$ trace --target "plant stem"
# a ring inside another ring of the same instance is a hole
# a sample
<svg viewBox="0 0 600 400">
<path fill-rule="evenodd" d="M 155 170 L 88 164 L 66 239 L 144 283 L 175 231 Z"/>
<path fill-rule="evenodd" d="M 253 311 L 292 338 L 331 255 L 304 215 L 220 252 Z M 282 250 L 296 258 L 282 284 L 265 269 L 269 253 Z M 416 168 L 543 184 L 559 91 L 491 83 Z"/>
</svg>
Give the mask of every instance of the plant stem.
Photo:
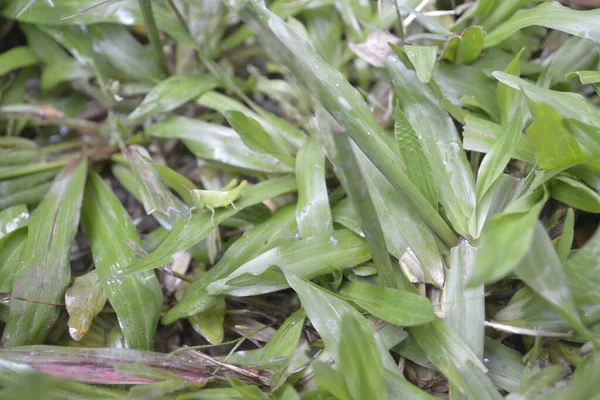
<svg viewBox="0 0 600 400">
<path fill-rule="evenodd" d="M 167 70 L 168 72 L 166 58 L 162 48 L 161 42 L 152 10 L 151 0 L 138 0 L 138 1 L 142 14 L 147 31 L 150 44 L 158 60 L 164 76 L 168 75 Z"/>
</svg>

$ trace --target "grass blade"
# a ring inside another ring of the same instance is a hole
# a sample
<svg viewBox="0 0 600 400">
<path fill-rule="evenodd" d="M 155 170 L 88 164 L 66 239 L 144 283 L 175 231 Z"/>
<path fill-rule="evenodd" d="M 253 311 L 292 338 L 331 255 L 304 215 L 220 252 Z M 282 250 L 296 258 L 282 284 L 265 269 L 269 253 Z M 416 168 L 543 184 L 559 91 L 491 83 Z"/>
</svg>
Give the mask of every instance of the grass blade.
<svg viewBox="0 0 600 400">
<path fill-rule="evenodd" d="M 343 75 L 328 65 L 324 61 L 309 44 L 292 30 L 279 18 L 257 2 L 251 2 L 252 5 L 241 10 L 241 17 L 248 22 L 252 21 L 257 30 L 273 41 L 275 47 L 292 72 L 309 89 L 313 99 L 321 101 L 326 109 L 347 132 L 350 136 L 401 194 L 419 211 L 423 218 L 446 243 L 453 244 L 456 240 L 454 234 L 433 207 L 429 207 L 424 197 L 406 176 L 395 152 L 384 143 L 382 130 L 359 93 L 348 82 Z"/>
<path fill-rule="evenodd" d="M 154 337 L 162 304 L 162 293 L 157 279 L 153 272 L 145 272 L 135 275 L 122 277 L 118 279 L 104 279 L 137 259 L 135 248 L 141 247 L 141 242 L 132 221 L 119 201 L 98 175 L 91 175 L 86 190 L 82 222 L 90 241 L 96 269 L 107 297 L 116 313 L 128 347 L 142 349 L 152 349 L 154 345 Z"/>
<path fill-rule="evenodd" d="M 99 279 L 97 270 L 93 270 L 83 275 L 75 278 L 71 287 L 66 291 L 65 298 L 65 305 L 70 318 L 68 322 L 70 336 L 73 340 L 77 341 L 81 340 L 88 331 L 94 319 L 103 308 L 107 299 Z"/>
<path fill-rule="evenodd" d="M 208 91 L 213 89 L 217 86 L 217 82 L 212 76 L 204 75 L 175 75 L 168 78 L 159 83 L 147 94 L 142 102 L 128 117 L 128 121 L 133 121 L 159 114 L 168 112 L 175 109 L 196 98 Z"/>
<path fill-rule="evenodd" d="M 3 345 L 8 348 L 22 345 L 43 343 L 59 316 L 60 310 L 52 304 L 61 304 L 70 281 L 70 269 L 69 260 L 71 244 L 77 229 L 84 188 L 87 165 L 86 159 L 77 159 L 70 162 L 55 179 L 51 188 L 40 205 L 34 210 L 29 220 L 29 233 L 24 246 L 20 266 L 15 275 L 12 291 L 13 299 L 10 306 L 9 321 L 5 328 L 2 339 Z M 48 275 L 53 278 L 48 280 Z M 38 302 L 26 301 L 33 300 Z"/>
<path fill-rule="evenodd" d="M 246 189 L 241 199 L 235 203 L 236 208 L 216 209 L 213 218 L 210 211 L 196 213 L 189 218 L 182 218 L 176 221 L 170 234 L 157 250 L 142 259 L 132 262 L 128 265 L 121 265 L 119 271 L 112 274 L 113 278 L 118 279 L 129 274 L 140 272 L 150 269 L 158 268 L 171 262 L 175 259 L 178 253 L 187 249 L 202 240 L 218 226 L 224 220 L 233 216 L 241 210 L 264 201 L 296 190 L 296 183 L 294 178 L 276 178 Z"/>
<path fill-rule="evenodd" d="M 208 295 L 206 288 L 210 283 L 229 275 L 242 265 L 266 251 L 295 237 L 298 231 L 294 213 L 295 208 L 291 205 L 279 209 L 273 216 L 263 223 L 247 231 L 244 236 L 231 245 L 217 264 L 188 287 L 183 297 L 177 305 L 167 312 L 162 321 L 166 324 L 173 322 L 177 319 L 208 310 L 216 300 L 213 296 Z"/>
<path fill-rule="evenodd" d="M 311 279 L 328 273 L 353 267 L 371 258 L 369 251 L 363 239 L 348 230 L 339 230 L 334 232 L 314 236 L 286 243 L 272 249 L 245 263 L 228 276 L 212 283 L 207 287 L 208 293 L 212 295 L 228 294 L 235 296 L 251 296 L 280 290 L 287 287 L 287 282 L 283 275 L 271 267 L 276 265 L 283 270 L 293 271 L 297 276 L 306 279 Z"/>
<path fill-rule="evenodd" d="M 406 45 L 402 48 L 413 65 L 420 81 L 428 84 L 432 76 L 436 61 L 438 48 L 435 46 L 414 46 Z"/>
<path fill-rule="evenodd" d="M 414 78 L 414 72 L 407 70 L 400 61 L 388 61 L 387 70 L 391 77 L 398 103 L 417 134 L 431 168 L 436 172 L 434 176 L 439 199 L 453 227 L 464 236 L 468 235 L 468 221 L 472 214 L 475 203 L 474 178 L 468 163 L 457 132 L 451 119 L 443 109 L 438 105 L 439 101 L 434 96 L 430 89 Z"/>
<path fill-rule="evenodd" d="M 354 302 L 372 315 L 398 326 L 411 326 L 423 324 L 432 321 L 435 317 L 430 303 L 424 296 L 410 292 L 358 282 L 351 282 L 343 285 L 339 290 L 339 294 L 343 297 Z"/>
<path fill-rule="evenodd" d="M 595 10 L 583 11 L 571 9 L 556 2 L 546 2 L 533 8 L 520 10 L 515 13 L 511 18 L 496 28 L 485 37 L 484 46 L 486 48 L 494 46 L 500 43 L 513 34 L 521 29 L 534 25 L 538 25 L 557 30 L 588 39 L 600 44 L 600 10 Z"/>
<path fill-rule="evenodd" d="M 600 300 L 600 229 L 597 229 L 595 233 L 581 249 L 575 251 L 574 255 L 568 260 L 565 266 L 565 272 L 569 286 L 574 297 L 577 306 L 598 304 Z"/>
<path fill-rule="evenodd" d="M 547 190 L 543 188 L 531 193 L 514 202 L 502 213 L 490 219 L 483 231 L 481 238 L 480 250 L 477 255 L 475 266 L 469 277 L 468 286 L 475 286 L 494 281 L 513 270 L 526 254 L 534 238 L 535 227 L 540 213 L 548 198 Z"/>
<path fill-rule="evenodd" d="M 327 192 L 325 177 L 325 156 L 321 147 L 315 139 L 309 137 L 301 148 L 297 156 L 296 167 L 296 176 L 298 183 L 298 200 L 296 208 L 296 218 L 301 237 L 306 238 L 314 235 L 332 233 L 333 231 L 333 225 Z"/>
</svg>

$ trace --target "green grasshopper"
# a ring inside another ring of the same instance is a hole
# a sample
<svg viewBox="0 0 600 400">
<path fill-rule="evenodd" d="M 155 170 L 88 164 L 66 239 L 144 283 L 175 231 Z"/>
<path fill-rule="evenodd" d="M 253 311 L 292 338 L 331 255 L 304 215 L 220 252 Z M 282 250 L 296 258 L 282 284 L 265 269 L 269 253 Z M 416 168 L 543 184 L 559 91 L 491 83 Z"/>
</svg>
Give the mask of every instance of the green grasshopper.
<svg viewBox="0 0 600 400">
<path fill-rule="evenodd" d="M 237 186 L 237 179 L 233 179 L 221 190 L 209 190 L 191 189 L 191 196 L 193 205 L 192 209 L 202 209 L 207 208 L 212 211 L 211 222 L 214 226 L 214 218 L 215 208 L 226 207 L 230 205 L 235 209 L 235 206 L 233 202 L 239 198 L 243 189 L 247 186 L 247 182 L 245 179 Z"/>
</svg>

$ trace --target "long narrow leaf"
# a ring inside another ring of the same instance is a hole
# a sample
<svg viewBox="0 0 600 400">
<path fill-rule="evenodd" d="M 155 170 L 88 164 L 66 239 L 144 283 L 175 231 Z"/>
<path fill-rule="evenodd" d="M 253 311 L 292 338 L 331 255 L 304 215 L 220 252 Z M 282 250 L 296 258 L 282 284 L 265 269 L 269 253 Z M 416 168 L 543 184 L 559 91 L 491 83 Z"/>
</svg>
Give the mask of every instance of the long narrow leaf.
<svg viewBox="0 0 600 400">
<path fill-rule="evenodd" d="M 11 303 L 9 321 L 3 333 L 2 342 L 5 347 L 13 347 L 22 345 L 43 343 L 59 316 L 60 310 L 53 304 L 62 304 L 65 291 L 70 281 L 70 269 L 69 260 L 71 245 L 77 230 L 88 161 L 84 159 L 76 159 L 69 163 L 56 178 L 50 190 L 42 202 L 31 215 L 29 222 L 29 233 L 23 249 L 20 266 L 15 276 L 12 291 L 14 299 Z M 39 302 L 26 301 L 34 300 Z"/>
</svg>

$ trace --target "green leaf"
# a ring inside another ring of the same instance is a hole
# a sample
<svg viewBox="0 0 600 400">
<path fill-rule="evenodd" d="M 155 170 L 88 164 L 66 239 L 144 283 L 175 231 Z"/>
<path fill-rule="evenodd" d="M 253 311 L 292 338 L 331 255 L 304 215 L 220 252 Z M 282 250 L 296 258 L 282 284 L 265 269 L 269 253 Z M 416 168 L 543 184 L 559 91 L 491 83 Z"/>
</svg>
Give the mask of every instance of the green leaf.
<svg viewBox="0 0 600 400">
<path fill-rule="evenodd" d="M 561 118 L 574 119 L 595 127 L 600 129 L 600 113 L 589 101 L 579 94 L 570 92 L 563 92 L 546 89 L 535 85 L 527 81 L 512 75 L 498 71 L 493 73 L 493 76 L 501 82 L 513 88 L 523 91 L 528 98 L 535 103 L 543 103 L 548 105 L 554 109 L 557 113 L 561 114 Z"/>
<path fill-rule="evenodd" d="M 582 183 L 566 176 L 558 176 L 552 180 L 550 186 L 550 196 L 555 199 L 574 208 L 575 208 L 592 213 L 600 213 L 600 194 Z"/>
<path fill-rule="evenodd" d="M 60 314 L 60 310 L 56 307 L 43 303 L 61 304 L 70 281 L 70 268 L 69 261 L 71 245 L 77 230 L 87 167 L 86 159 L 75 159 L 68 164 L 55 179 L 51 188 L 40 205 L 32 213 L 29 220 L 29 231 L 22 254 L 21 264 L 16 272 L 12 289 L 12 294 L 14 298 L 11 302 L 9 320 L 3 333 L 2 342 L 5 347 L 13 347 L 22 345 L 43 343 Z M 19 299 L 39 301 L 33 302 Z"/>
<path fill-rule="evenodd" d="M 496 390 L 486 374 L 487 370 L 480 360 L 464 341 L 440 320 L 436 319 L 428 324 L 413 327 L 409 329 L 411 337 L 416 341 L 427 357 L 446 378 L 469 398 L 486 399 L 498 399 L 502 398 Z"/>
<path fill-rule="evenodd" d="M 600 300 L 600 229 L 597 229 L 595 233 L 586 243 L 581 249 L 575 251 L 574 255 L 568 259 L 564 269 L 568 283 L 576 303 L 578 306 L 590 304 L 589 305 L 597 304 Z"/>
<path fill-rule="evenodd" d="M 125 152 L 125 158 L 129 163 L 136 178 L 136 182 L 138 189 L 145 211 L 150 215 L 154 213 L 160 214 L 172 224 L 179 218 L 189 215 L 189 209 L 185 204 L 171 193 L 165 185 L 151 162 L 150 155 L 146 149 L 137 145 L 129 147 Z"/>
<path fill-rule="evenodd" d="M 551 107 L 544 103 L 535 103 L 530 106 L 533 116 L 533 121 L 526 130 L 527 134 L 531 139 L 532 144 L 538 165 L 543 169 L 563 168 L 575 165 L 586 161 L 588 158 L 583 152 L 574 138 L 564 124 L 564 117 L 559 114 Z"/>
<path fill-rule="evenodd" d="M 407 170 L 407 174 L 413 183 L 427 199 L 433 207 L 437 207 L 438 201 L 438 195 L 433 172 L 422 145 L 418 136 L 400 107 L 397 105 L 395 109 L 395 115 L 396 119 L 394 127 L 394 131 L 396 140 Z"/>
<path fill-rule="evenodd" d="M 485 33 L 482 27 L 478 26 L 471 26 L 462 32 L 460 36 L 452 36 L 447 43 L 443 54 L 443 58 L 457 64 L 469 64 L 476 60 L 482 52 Z"/>
<path fill-rule="evenodd" d="M 313 101 L 322 102 L 326 109 L 347 132 L 350 136 L 401 194 L 414 205 L 425 220 L 445 242 L 450 243 L 455 241 L 454 235 L 433 207 L 429 207 L 425 199 L 407 177 L 395 152 L 385 144 L 384 133 L 358 91 L 352 87 L 342 74 L 327 64 L 306 41 L 301 38 L 279 18 L 257 2 L 247 2 L 251 5 L 239 11 L 244 21 L 255 21 L 251 26 L 270 40 L 294 75 L 308 88 Z"/>
<path fill-rule="evenodd" d="M 61 83 L 80 80 L 88 80 L 94 76 L 93 68 L 87 65 L 81 63 L 73 59 L 68 59 L 63 61 L 57 62 L 46 66 L 42 72 L 41 79 L 41 87 L 44 92 L 48 92 L 54 89 Z"/>
<path fill-rule="evenodd" d="M 486 337 L 484 345 L 484 354 L 485 366 L 489 370 L 488 375 L 490 379 L 497 387 L 509 392 L 517 392 L 519 389 L 522 375 L 525 368 L 522 361 L 523 355 L 517 351 L 504 345 L 498 341 Z"/>
<path fill-rule="evenodd" d="M 371 258 L 370 252 L 363 239 L 348 230 L 339 230 L 333 232 L 314 236 L 286 243 L 265 252 L 241 266 L 225 278 L 212 282 L 207 288 L 209 294 L 214 295 L 227 294 L 235 296 L 249 296 L 277 291 L 287 287 L 286 279 L 281 273 L 270 267 L 277 266 L 284 270 L 292 271 L 297 275 L 305 279 L 311 279 L 324 274 L 353 267 Z"/>
<path fill-rule="evenodd" d="M 467 225 L 473 211 L 475 200 L 474 179 L 459 137 L 453 122 L 446 112 L 439 106 L 439 102 L 429 88 L 424 85 L 414 77 L 414 72 L 406 69 L 400 61 L 393 62 L 388 60 L 388 71 L 392 78 L 397 101 L 417 135 L 432 169 L 436 172 L 434 176 L 437 188 L 438 198 L 454 228 L 462 235 L 467 235 Z"/>
<path fill-rule="evenodd" d="M 339 294 L 343 297 L 354 302 L 362 308 L 374 316 L 398 326 L 411 326 L 423 324 L 432 321 L 435 317 L 430 303 L 424 296 L 406 291 L 357 282 L 351 282 L 343 285 L 339 290 Z"/>
<path fill-rule="evenodd" d="M 472 115 L 468 115 L 466 119 L 467 124 L 464 129 L 464 148 L 468 150 L 487 153 L 491 150 L 495 143 L 503 137 L 503 130 L 502 126 Z M 509 157 L 524 161 L 531 164 L 535 164 L 535 158 L 531 144 L 530 138 L 526 135 L 520 135 L 516 147 Z"/>
<path fill-rule="evenodd" d="M 469 286 L 474 286 L 495 281 L 512 271 L 526 254 L 533 240 L 535 228 L 539 215 L 548 198 L 547 190 L 543 188 L 522 197 L 513 203 L 502 213 L 489 220 L 483 231 L 480 241 L 480 249 L 476 257 L 475 267 L 469 277 Z"/>
<path fill-rule="evenodd" d="M 127 25 L 144 25 L 138 3 L 131 0 L 104 3 L 98 8 L 98 0 L 79 0 L 63 1 L 49 6 L 45 1 L 16 0 L 8 3 L 2 10 L 2 15 L 10 19 L 17 19 L 22 22 L 35 24 L 68 25 L 88 25 L 105 22 Z M 195 45 L 186 30 L 175 17 L 170 14 L 163 8 L 155 5 L 153 11 L 157 26 L 178 41 L 188 45 Z"/>
<path fill-rule="evenodd" d="M 374 337 L 373 329 L 367 324 L 349 315 L 344 315 L 341 322 L 341 337 L 339 347 L 339 365 L 340 371 L 344 377 L 345 382 L 352 399 L 385 398 L 387 393 L 384 377 L 384 369 Z"/>
<path fill-rule="evenodd" d="M 27 226 L 28 220 L 30 216 L 26 206 L 21 204 L 7 208 L 1 211 L 0 212 L 0 248 L 4 238 L 11 233 L 23 227 Z"/>
<path fill-rule="evenodd" d="M 288 358 L 292 356 L 298 345 L 306 315 L 303 310 L 299 310 L 287 318 L 284 322 L 266 345 L 260 350 L 259 361 L 264 361 L 280 357 Z"/>
<path fill-rule="evenodd" d="M 148 350 L 153 348 L 155 332 L 162 303 L 162 294 L 159 283 L 154 273 L 144 272 L 134 275 L 121 277 L 117 279 L 106 279 L 112 274 L 136 260 L 136 249 L 141 247 L 141 242 L 131 219 L 117 198 L 97 175 L 91 175 L 86 190 L 82 221 L 91 244 L 92 254 L 102 286 L 108 299 L 115 310 L 128 347 Z"/>
<path fill-rule="evenodd" d="M 269 154 L 277 158 L 287 165 L 294 166 L 294 161 L 285 148 L 280 147 L 276 140 L 272 139 L 267 131 L 254 119 L 239 111 L 231 110 L 225 113 L 229 125 L 236 131 L 243 141 L 252 151 L 263 154 Z"/>
<path fill-rule="evenodd" d="M 68 324 L 70 337 L 76 341 L 80 341 L 88 331 L 94 319 L 103 308 L 107 299 L 99 279 L 97 270 L 93 270 L 83 275 L 75 278 L 72 285 L 65 293 L 65 303 L 69 318 Z"/>
<path fill-rule="evenodd" d="M 290 287 L 296 292 L 300 299 L 302 306 L 310 321 L 321 337 L 330 356 L 337 362 L 341 362 L 341 354 L 345 349 L 341 346 L 342 330 L 342 323 L 343 319 L 349 318 L 353 319 L 365 329 L 372 332 L 372 329 L 366 319 L 354 308 L 344 301 L 329 293 L 320 287 L 306 280 L 301 278 L 289 271 L 283 270 Z M 384 367 L 389 368 L 393 368 L 394 364 L 387 349 L 383 348 L 381 343 L 378 343 L 379 352 L 378 356 L 383 362 Z M 371 336 L 378 342 L 378 334 L 372 333 Z"/>
<path fill-rule="evenodd" d="M 558 255 L 562 263 L 565 264 L 567 260 L 572 247 L 574 235 L 575 218 L 575 214 L 572 208 L 569 208 L 563 223 L 563 229 L 559 241 L 555 246 Z"/>
<path fill-rule="evenodd" d="M 205 338 L 212 344 L 218 344 L 222 342 L 224 335 L 224 323 L 226 307 L 224 297 L 214 297 L 214 304 L 208 309 L 200 312 L 189 317 L 188 319 L 193 329 Z"/>
<path fill-rule="evenodd" d="M 17 46 L 19 47 L 14 47 L 7 51 L 2 52 L 0 55 L 0 77 L 12 71 L 17 69 L 39 64 L 39 60 L 30 48 L 25 46 Z"/>
<path fill-rule="evenodd" d="M 99 55 L 103 57 L 118 70 L 130 77 L 139 80 L 157 82 L 161 80 L 161 71 L 160 66 L 155 60 L 152 53 L 149 50 L 139 43 L 126 27 L 112 24 L 95 24 L 86 27 L 86 33 L 91 38 L 94 51 Z"/>
<path fill-rule="evenodd" d="M 197 212 L 189 218 L 181 218 L 177 220 L 172 229 L 170 234 L 157 250 L 142 259 L 132 262 L 128 265 L 119 265 L 119 272 L 115 271 L 112 277 L 116 279 L 126 275 L 160 267 L 173 261 L 178 253 L 187 249 L 202 240 L 218 226 L 222 221 L 233 216 L 243 209 L 262 202 L 268 199 L 292 192 L 296 190 L 296 184 L 295 179 L 286 177 L 272 179 L 246 189 L 241 199 L 235 203 L 235 208 L 229 208 L 216 210 L 213 218 L 210 211 Z"/>
<path fill-rule="evenodd" d="M 128 120 L 132 121 L 162 113 L 165 113 L 175 109 L 196 98 L 208 91 L 213 89 L 217 86 L 217 82 L 212 76 L 206 75 L 174 75 L 157 84 L 145 97 L 141 104 L 129 115 Z"/>
<path fill-rule="evenodd" d="M 575 301 L 567 282 L 567 277 L 562 264 L 543 225 L 537 220 L 531 246 L 519 264 L 515 271 L 518 277 L 537 293 L 550 303 L 553 309 L 561 315 L 569 324 L 572 328 L 585 337 L 589 339 L 591 335 L 582 323 L 577 310 Z"/>
<path fill-rule="evenodd" d="M 478 170 L 476 186 L 477 199 L 478 204 L 486 193 L 500 176 L 510 161 L 511 155 L 517 147 L 523 128 L 523 123 L 521 111 L 517 109 L 509 123 L 503 127 L 505 132 L 493 145 L 489 152 L 484 157 Z"/>
<path fill-rule="evenodd" d="M 391 263 L 390 256 L 386 248 L 382 230 L 371 195 L 365 188 L 364 183 L 367 179 L 361 169 L 357 159 L 356 153 L 363 154 L 356 146 L 353 148 L 350 139 L 345 135 L 333 133 L 332 117 L 320 106 L 316 114 L 319 121 L 319 127 L 320 139 L 329 159 L 334 166 L 344 189 L 358 214 L 360 224 L 373 258 L 380 279 L 384 286 L 406 289 L 411 285 L 400 271 L 395 271 Z"/>
<path fill-rule="evenodd" d="M 510 18 L 487 35 L 484 42 L 484 47 L 491 47 L 497 45 L 516 32 L 524 28 L 535 25 L 543 26 L 552 29 L 559 30 L 564 32 L 600 43 L 600 10 L 591 10 L 587 11 L 575 10 L 562 5 L 557 2 L 545 2 L 536 7 L 528 9 L 523 9 L 518 11 Z"/>
<path fill-rule="evenodd" d="M 183 297 L 177 305 L 167 312 L 163 319 L 163 323 L 167 324 L 173 322 L 177 319 L 192 315 L 207 310 L 216 302 L 216 298 L 207 294 L 206 288 L 211 282 L 224 278 L 233 272 L 242 265 L 273 247 L 287 242 L 297 234 L 297 225 L 294 216 L 295 207 L 289 205 L 280 209 L 266 221 L 249 230 L 239 239 L 229 247 L 218 263 L 188 287 Z"/>
<path fill-rule="evenodd" d="M 567 77 L 570 78 L 577 76 L 582 84 L 591 84 L 600 83 L 600 71 L 576 71 L 568 74 Z"/>
<path fill-rule="evenodd" d="M 465 242 L 451 249 L 448 259 L 448 265 L 450 270 L 444 291 L 445 315 L 445 323 L 468 344 L 472 351 L 481 359 L 484 352 L 484 340 L 485 302 L 483 285 L 472 287 L 467 287 L 466 280 L 474 267 L 477 249 Z"/>
<path fill-rule="evenodd" d="M 502 125 L 508 125 L 511 120 L 513 119 L 514 115 L 522 101 L 522 95 L 515 89 L 501 82 L 498 83 L 497 95 Z M 520 60 L 525 49 L 524 47 L 513 59 L 507 67 L 504 72 L 512 75 L 519 76 L 520 72 Z"/>
<path fill-rule="evenodd" d="M 431 79 L 435 66 L 438 50 L 437 46 L 418 46 L 405 45 L 402 48 L 413 65 L 420 81 L 428 84 Z"/>
<path fill-rule="evenodd" d="M 246 146 L 234 130 L 226 127 L 189 118 L 179 117 L 170 117 L 147 128 L 145 132 L 149 136 L 161 138 L 180 138 L 192 153 L 202 158 L 239 168 L 270 173 L 288 173 L 293 172 L 293 168 L 284 164 L 271 155 L 256 153 Z"/>
<path fill-rule="evenodd" d="M 332 233 L 333 227 L 331 212 L 325 179 L 325 156 L 323 150 L 319 144 L 315 139 L 308 137 L 297 155 L 296 170 L 296 177 L 298 184 L 298 201 L 296 207 L 296 218 L 301 237 L 306 238 L 314 235 Z"/>
<path fill-rule="evenodd" d="M 543 69 L 537 81 L 537 85 L 546 88 L 554 86 L 558 83 L 566 82 L 571 75 L 570 72 L 574 70 L 581 69 L 596 68 L 598 60 L 598 45 L 591 41 L 580 37 L 572 36 L 566 40 L 547 58 L 542 61 Z"/>
<path fill-rule="evenodd" d="M 18 229 L 5 236 L 0 243 L 0 292 L 11 292 L 13 283 L 14 277 L 21 265 L 21 255 L 27 238 L 28 230 L 26 229 Z"/>
</svg>

